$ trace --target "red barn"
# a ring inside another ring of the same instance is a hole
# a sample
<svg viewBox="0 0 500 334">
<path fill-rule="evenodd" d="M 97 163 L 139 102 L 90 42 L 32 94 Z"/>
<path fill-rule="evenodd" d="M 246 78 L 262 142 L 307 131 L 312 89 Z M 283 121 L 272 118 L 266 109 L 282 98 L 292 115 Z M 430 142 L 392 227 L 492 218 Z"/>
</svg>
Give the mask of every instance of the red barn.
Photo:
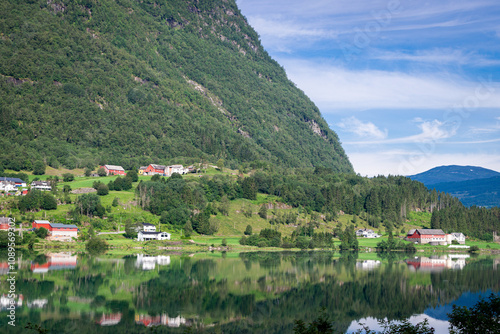
<svg viewBox="0 0 500 334">
<path fill-rule="evenodd" d="M 165 176 L 165 172 L 166 166 L 163 165 L 151 164 L 145 169 L 144 174 L 145 175 L 155 175 L 157 174 Z"/>
<path fill-rule="evenodd" d="M 446 234 L 442 230 L 438 229 L 417 229 L 415 230 L 410 230 L 406 238 L 407 241 L 417 242 L 422 244 L 446 245 Z"/>
<path fill-rule="evenodd" d="M 105 165 L 100 167 L 106 171 L 106 175 L 126 175 L 126 173 L 123 167 L 119 166 L 111 165 Z"/>
</svg>

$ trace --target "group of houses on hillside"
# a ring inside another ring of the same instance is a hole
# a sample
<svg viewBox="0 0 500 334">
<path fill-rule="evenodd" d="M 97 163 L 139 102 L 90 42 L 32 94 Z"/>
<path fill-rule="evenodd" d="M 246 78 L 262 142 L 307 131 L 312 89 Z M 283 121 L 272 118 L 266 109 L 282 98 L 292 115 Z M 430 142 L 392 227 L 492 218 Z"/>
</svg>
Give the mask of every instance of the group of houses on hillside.
<svg viewBox="0 0 500 334">
<path fill-rule="evenodd" d="M 170 165 L 168 166 L 156 164 L 151 164 L 147 166 L 141 166 L 138 171 L 138 175 L 150 175 L 170 176 L 175 173 L 182 174 L 180 175 L 186 174 L 192 170 L 192 167 L 187 167 L 187 168 L 180 164 L 176 165 Z M 125 169 L 121 166 L 109 165 L 104 165 L 99 167 L 104 169 L 107 175 L 126 175 Z"/>
<path fill-rule="evenodd" d="M 18 178 L 0 177 L 0 194 L 8 196 L 17 195 L 17 196 L 22 195 L 26 195 L 28 192 L 28 185 L 26 182 Z M 33 181 L 29 186 L 32 189 L 36 189 L 44 191 L 48 191 L 52 190 L 51 182 L 47 181 Z"/>
<path fill-rule="evenodd" d="M 153 175 L 170 176 L 175 173 L 182 174 L 180 175 L 186 174 L 191 171 L 189 170 L 191 169 L 183 167 L 183 165 L 172 165 L 168 166 L 155 164 L 151 164 L 147 166 L 141 166 L 138 173 L 141 175 Z"/>
</svg>

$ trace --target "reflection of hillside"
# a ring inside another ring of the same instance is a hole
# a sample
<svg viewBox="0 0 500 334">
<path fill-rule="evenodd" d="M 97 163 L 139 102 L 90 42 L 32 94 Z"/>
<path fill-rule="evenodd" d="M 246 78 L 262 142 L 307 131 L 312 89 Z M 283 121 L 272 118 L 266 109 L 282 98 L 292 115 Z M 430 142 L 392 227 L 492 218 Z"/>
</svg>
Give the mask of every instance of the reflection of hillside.
<svg viewBox="0 0 500 334">
<path fill-rule="evenodd" d="M 467 254 L 448 254 L 448 255 L 425 257 L 414 257 L 414 258 L 405 260 L 410 270 L 416 271 L 437 272 L 441 271 L 445 269 L 454 269 L 461 270 L 465 267 L 466 263 L 465 259 L 471 257 Z"/>
<path fill-rule="evenodd" d="M 46 254 L 46 263 L 40 263 L 31 262 L 31 271 L 34 273 L 45 273 L 51 270 L 61 270 L 72 269 L 76 268 L 77 264 L 77 256 L 70 253 L 63 252 L 59 253 L 50 253 Z"/>
<path fill-rule="evenodd" d="M 113 333 L 129 332 L 133 327 L 135 332 L 147 333 L 149 329 L 144 326 L 158 326 L 157 333 L 183 332 L 183 326 L 197 319 L 195 325 L 208 333 L 219 327 L 223 333 L 237 333 L 246 330 L 252 333 L 293 332 L 293 320 L 300 319 L 308 322 L 316 318 L 321 307 L 326 307 L 338 330 L 343 332 L 353 320 L 369 317 L 395 319 L 421 313 L 427 308 L 452 301 L 466 291 L 488 290 L 499 291 L 498 271 L 494 270 L 494 259 L 470 258 L 462 270 L 449 270 L 455 266 L 443 267 L 437 271 L 415 270 L 406 262 L 394 257 L 378 258 L 376 254 L 363 254 L 345 253 L 319 252 L 259 252 L 224 258 L 217 254 L 197 254 L 193 257 L 178 255 L 107 257 L 96 258 L 80 254 L 74 269 L 66 271 L 50 271 L 43 275 L 34 275 L 26 264 L 20 271 L 17 287 L 34 309 L 25 315 L 30 321 L 47 325 L 51 332 L 70 333 L 58 325 L 58 321 L 72 322 L 79 334 L 100 332 Z M 27 263 L 48 263 L 53 255 L 42 257 Z M 452 256 L 446 259 L 455 263 L 466 260 L 461 256 Z M 442 258 L 433 258 L 436 263 L 443 262 Z M 184 317 L 168 317 L 180 314 Z"/>
</svg>

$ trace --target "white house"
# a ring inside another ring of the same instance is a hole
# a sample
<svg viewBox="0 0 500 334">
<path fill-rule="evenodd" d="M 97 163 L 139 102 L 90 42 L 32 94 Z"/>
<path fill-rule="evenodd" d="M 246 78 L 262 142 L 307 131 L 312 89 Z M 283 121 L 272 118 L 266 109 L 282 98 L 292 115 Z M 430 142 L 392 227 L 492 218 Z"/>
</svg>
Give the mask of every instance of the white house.
<svg viewBox="0 0 500 334">
<path fill-rule="evenodd" d="M 376 238 L 380 237 L 378 234 L 374 233 L 374 231 L 370 229 L 360 229 L 356 231 L 356 236 L 360 237 L 371 238 Z"/>
<path fill-rule="evenodd" d="M 44 191 L 49 191 L 52 189 L 49 181 L 33 181 L 31 184 L 31 188 L 34 189 L 38 189 Z"/>
<path fill-rule="evenodd" d="M 460 244 L 465 244 L 465 235 L 462 233 L 458 233 L 454 232 L 456 233 L 447 234 L 446 236 L 446 240 L 448 244 L 452 244 L 453 239 L 454 240 L 458 242 Z"/>
<path fill-rule="evenodd" d="M 14 182 L 6 181 L 0 181 L 0 191 L 9 192 L 14 192 L 18 189 L 17 188 Z"/>
<path fill-rule="evenodd" d="M 154 224 L 148 223 L 144 223 L 142 224 L 143 226 L 143 231 L 146 232 L 156 232 L 156 226 Z"/>
<path fill-rule="evenodd" d="M 186 174 L 189 172 L 188 168 L 184 168 L 183 165 L 169 165 L 171 166 L 167 166 L 165 170 L 166 171 L 165 175 L 170 176 L 174 173 L 182 174 L 180 175 Z"/>
<path fill-rule="evenodd" d="M 139 231 L 138 234 L 137 240 L 140 241 L 159 240 L 170 240 L 171 234 L 166 232 L 153 232 Z"/>
</svg>

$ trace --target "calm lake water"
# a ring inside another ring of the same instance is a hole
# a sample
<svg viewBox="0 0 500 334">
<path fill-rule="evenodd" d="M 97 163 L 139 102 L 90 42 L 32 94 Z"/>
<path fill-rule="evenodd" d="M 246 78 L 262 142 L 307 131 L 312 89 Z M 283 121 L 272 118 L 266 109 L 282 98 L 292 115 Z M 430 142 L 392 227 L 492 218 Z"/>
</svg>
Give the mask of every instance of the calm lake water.
<svg viewBox="0 0 500 334">
<path fill-rule="evenodd" d="M 14 274 L 9 273 L 7 253 L 0 253 L 0 287 L 3 293 L 0 329 L 1 333 L 26 333 L 25 325 L 29 322 L 39 325 L 51 333 L 183 333 L 188 331 L 214 333 L 292 333 L 295 319 L 311 322 L 324 307 L 339 332 L 351 332 L 359 328 L 358 322 L 366 323 L 373 329 L 378 329 L 376 319 L 410 319 L 415 322 L 428 318 L 437 333 L 448 333 L 447 315 L 454 304 L 472 306 L 483 295 L 500 292 L 500 258 L 448 254 L 429 257 L 406 256 L 398 253 L 380 257 L 374 253 L 293 252 L 273 253 L 262 252 L 246 253 L 163 254 L 109 255 L 93 256 L 61 252 L 42 254 L 19 253 L 16 258 Z M 6 279 L 14 275 L 16 292 L 15 327 L 9 325 L 6 294 L 11 286 Z"/>
</svg>

